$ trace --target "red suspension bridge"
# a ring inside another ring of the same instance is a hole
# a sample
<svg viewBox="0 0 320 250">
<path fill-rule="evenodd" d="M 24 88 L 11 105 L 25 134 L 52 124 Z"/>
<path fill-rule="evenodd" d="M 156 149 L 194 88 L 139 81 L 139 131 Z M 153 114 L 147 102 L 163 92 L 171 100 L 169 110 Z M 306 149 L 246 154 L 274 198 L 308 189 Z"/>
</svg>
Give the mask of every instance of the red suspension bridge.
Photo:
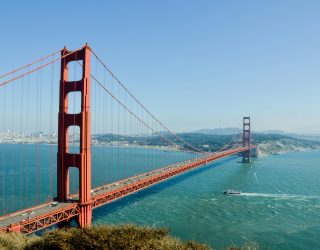
<svg viewBox="0 0 320 250">
<path fill-rule="evenodd" d="M 251 143 L 250 117 L 244 117 L 242 138 L 235 136 L 225 145 L 215 152 L 205 152 L 203 148 L 196 147 L 171 131 L 152 114 L 124 85 L 103 62 L 88 45 L 70 52 L 65 48 L 24 66 L 0 76 L 0 94 L 2 99 L 0 145 L 1 182 L 0 189 L 2 211 L 0 219 L 0 231 L 16 231 L 29 234 L 56 224 L 61 226 L 75 220 L 80 227 L 91 226 L 92 209 L 104 205 L 173 177 L 231 155 L 242 154 L 243 162 L 251 162 L 251 150 L 255 148 Z M 60 73 L 60 85 L 56 76 Z"/>
</svg>

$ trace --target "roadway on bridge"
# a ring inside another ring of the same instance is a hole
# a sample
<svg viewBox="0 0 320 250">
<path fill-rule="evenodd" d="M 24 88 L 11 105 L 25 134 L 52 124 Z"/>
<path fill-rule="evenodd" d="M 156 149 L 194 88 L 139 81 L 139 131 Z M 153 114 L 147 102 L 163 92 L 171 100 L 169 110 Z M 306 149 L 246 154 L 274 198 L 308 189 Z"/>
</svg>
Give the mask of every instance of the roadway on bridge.
<svg viewBox="0 0 320 250">
<path fill-rule="evenodd" d="M 8 226 L 11 224 L 15 224 L 29 220 L 35 219 L 38 217 L 42 217 L 42 215 L 48 214 L 60 209 L 64 209 L 77 202 L 78 196 L 73 195 L 69 202 L 57 202 L 51 201 L 34 207 L 19 211 L 0 217 L 0 229 Z M 124 187 L 129 184 L 137 182 L 172 169 L 177 168 L 188 163 L 199 160 L 196 157 L 195 159 L 167 166 L 163 168 L 139 175 L 133 176 L 129 178 L 96 188 L 92 190 L 92 200 L 94 200 L 96 196 L 106 193 L 111 192 Z"/>
</svg>

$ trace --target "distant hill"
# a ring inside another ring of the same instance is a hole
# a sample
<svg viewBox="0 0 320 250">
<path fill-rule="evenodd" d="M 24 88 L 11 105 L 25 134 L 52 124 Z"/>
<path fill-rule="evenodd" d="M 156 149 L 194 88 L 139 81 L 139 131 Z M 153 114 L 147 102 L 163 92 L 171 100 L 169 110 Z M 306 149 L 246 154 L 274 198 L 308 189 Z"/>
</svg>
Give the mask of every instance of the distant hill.
<svg viewBox="0 0 320 250">
<path fill-rule="evenodd" d="M 230 127 L 228 128 L 220 128 L 206 129 L 202 129 L 191 132 L 192 133 L 206 134 L 213 135 L 230 135 L 235 134 L 242 133 L 242 128 Z M 293 137 L 298 137 L 298 135 L 292 133 L 288 133 L 284 131 L 280 130 L 267 130 L 263 131 L 253 131 L 254 133 L 265 134 L 271 134 L 275 135 L 276 134 L 281 135 L 285 135 Z"/>
<path fill-rule="evenodd" d="M 269 130 L 265 131 L 258 132 L 261 134 L 275 134 L 287 136 L 298 139 L 312 141 L 320 141 L 320 135 L 303 134 L 289 133 L 284 131 L 278 130 Z"/>
<path fill-rule="evenodd" d="M 262 131 L 252 131 L 252 133 L 257 134 L 261 134 L 261 135 L 265 134 L 274 135 L 281 135 L 298 139 L 311 141 L 315 141 L 319 142 L 320 140 L 320 135 L 318 134 L 313 134 L 315 135 L 309 134 L 302 134 L 290 133 L 280 130 L 266 130 Z M 211 135 L 230 135 L 242 133 L 242 129 L 234 127 L 229 127 L 231 128 L 222 128 L 206 129 L 202 129 L 191 132 L 190 133 L 202 134 Z"/>
<path fill-rule="evenodd" d="M 279 134 L 257 133 L 252 134 L 253 143 L 258 146 L 257 153 L 259 155 L 263 155 L 284 153 L 292 151 L 299 151 L 315 149 L 320 149 L 320 142 L 313 141 L 299 138 L 292 137 L 286 134 L 283 135 Z M 241 143 L 241 134 L 234 139 L 234 135 L 219 135 L 215 134 L 193 133 L 182 133 L 178 135 L 181 136 L 180 137 L 194 146 L 204 151 L 209 151 L 213 152 L 218 150 L 228 143 L 232 144 L 236 142 Z M 169 138 L 173 140 L 173 138 Z"/>
<path fill-rule="evenodd" d="M 163 133 L 162 135 L 146 136 L 127 136 L 111 134 L 106 134 L 92 135 L 91 139 L 93 144 L 122 145 L 151 146 L 156 146 L 171 147 L 173 142 L 183 147 L 184 148 L 192 151 L 195 147 L 203 151 L 212 152 L 222 149 L 222 148 L 226 149 L 232 146 L 233 144 L 242 142 L 242 131 L 239 129 L 234 129 L 223 129 L 225 133 L 232 133 L 230 134 L 211 134 L 195 132 L 191 133 L 179 133 L 178 136 L 187 143 L 183 143 L 173 135 Z M 292 151 L 299 151 L 313 149 L 320 149 L 320 141 L 308 140 L 304 138 L 297 138 L 285 134 L 252 133 L 253 144 L 257 145 L 258 147 L 257 151 L 258 155 L 277 154 Z"/>
<path fill-rule="evenodd" d="M 280 130 L 264 130 L 266 131 L 261 131 L 257 133 L 268 134 L 280 134 L 281 135 L 288 134 L 284 131 Z"/>
<path fill-rule="evenodd" d="M 241 133 L 243 131 L 239 128 L 232 127 L 228 128 L 222 128 L 206 129 L 202 129 L 192 132 L 195 133 L 201 134 L 216 135 L 228 135 Z"/>
</svg>

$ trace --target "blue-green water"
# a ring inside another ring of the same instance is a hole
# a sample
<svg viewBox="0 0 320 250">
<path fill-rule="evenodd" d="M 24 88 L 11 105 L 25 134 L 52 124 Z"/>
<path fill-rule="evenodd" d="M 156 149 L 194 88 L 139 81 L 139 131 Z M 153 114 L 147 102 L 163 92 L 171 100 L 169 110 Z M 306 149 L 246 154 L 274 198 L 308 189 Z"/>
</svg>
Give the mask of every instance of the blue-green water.
<svg viewBox="0 0 320 250">
<path fill-rule="evenodd" d="M 186 240 L 195 240 L 206 243 L 216 249 L 220 249 L 233 244 L 240 245 L 248 241 L 255 241 L 264 249 L 320 249 L 320 181 L 320 151 L 315 151 L 291 153 L 258 158 L 251 164 L 242 164 L 239 157 L 232 157 L 175 178 L 103 207 L 94 210 L 93 224 L 112 224 L 135 223 L 140 225 L 157 226 L 163 226 L 171 229 L 171 234 Z M 56 146 L 42 145 L 0 145 L 1 153 L 1 176 L 0 195 L 5 190 L 5 203 L 2 199 L 2 206 L 10 207 L 12 201 L 15 208 L 35 203 L 36 199 L 35 195 L 36 186 L 40 186 L 39 201 L 46 200 L 50 191 L 50 172 L 53 172 L 52 183 L 53 196 L 56 188 Z M 114 148 L 92 147 L 93 185 L 96 186 L 129 176 L 150 169 L 151 165 L 158 167 L 195 156 L 191 154 L 158 150 L 155 155 L 154 149 L 130 148 Z M 224 189 L 234 189 L 241 190 L 244 194 L 236 196 L 228 196 L 221 194 Z M 77 190 L 76 177 L 71 177 L 71 189 Z M 43 176 L 37 182 L 37 171 Z M 19 203 L 21 189 L 23 194 L 22 203 Z M 118 154 L 127 156 L 118 160 Z M 9 194 L 13 186 L 14 195 Z M 28 182 L 24 181 L 28 175 Z"/>
<path fill-rule="evenodd" d="M 164 226 L 171 229 L 171 234 L 187 240 L 191 239 L 207 243 L 214 248 L 218 249 L 235 244 L 243 244 L 247 241 L 255 241 L 264 249 L 320 249 L 320 156 L 320 151 L 298 152 L 260 158 L 255 160 L 253 164 L 238 164 L 239 158 L 235 157 L 223 160 L 208 167 L 197 170 L 153 187 L 105 207 L 100 208 L 95 211 L 93 225 L 109 223 L 115 224 L 130 223 L 153 226 Z M 222 194 L 222 190 L 230 188 L 240 190 L 245 194 L 237 196 L 227 196 Z"/>
</svg>

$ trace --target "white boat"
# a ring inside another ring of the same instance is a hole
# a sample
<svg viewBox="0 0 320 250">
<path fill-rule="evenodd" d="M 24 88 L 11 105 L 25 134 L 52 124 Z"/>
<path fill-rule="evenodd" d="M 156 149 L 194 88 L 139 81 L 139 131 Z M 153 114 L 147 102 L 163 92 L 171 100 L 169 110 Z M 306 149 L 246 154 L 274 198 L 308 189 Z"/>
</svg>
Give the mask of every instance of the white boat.
<svg viewBox="0 0 320 250">
<path fill-rule="evenodd" d="M 230 195 L 237 195 L 241 194 L 241 191 L 229 189 L 224 191 L 223 190 L 223 194 Z"/>
</svg>

